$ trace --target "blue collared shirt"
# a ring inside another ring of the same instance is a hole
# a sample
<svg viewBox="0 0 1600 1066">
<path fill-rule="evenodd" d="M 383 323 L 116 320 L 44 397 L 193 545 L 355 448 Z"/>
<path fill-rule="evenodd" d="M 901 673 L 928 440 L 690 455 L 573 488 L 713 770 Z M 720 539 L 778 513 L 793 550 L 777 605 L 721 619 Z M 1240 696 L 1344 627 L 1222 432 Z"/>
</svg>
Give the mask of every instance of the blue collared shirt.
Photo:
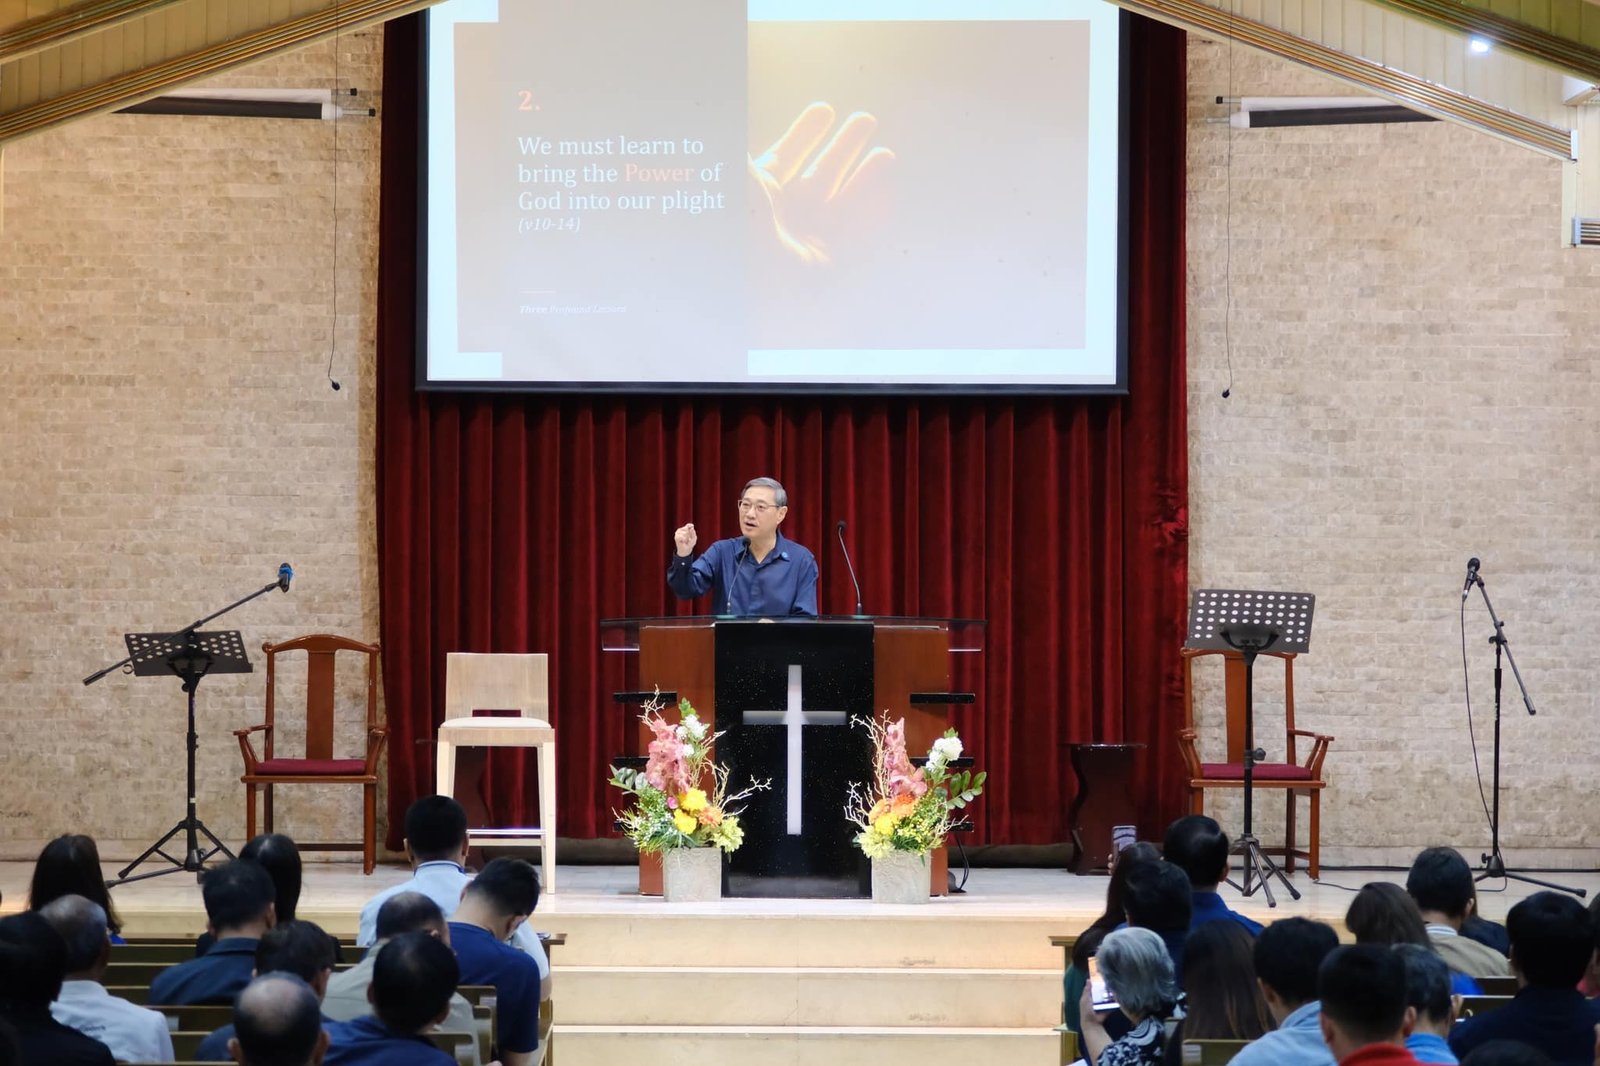
<svg viewBox="0 0 1600 1066">
<path fill-rule="evenodd" d="M 1451 1051 L 1463 1058 L 1479 1046 L 1494 1040 L 1513 1040 L 1527 1044 L 1545 1053 L 1556 1066 L 1590 1066 L 1594 1060 L 1595 1027 L 1600 1021 L 1600 1003 L 1586 999 L 1575 988 L 1523 987 L 1506 1005 L 1461 1020 L 1451 1030 L 1448 1040 Z"/>
<path fill-rule="evenodd" d="M 367 1015 L 348 1022 L 331 1022 L 324 1026 L 331 1040 L 323 1062 L 326 1066 L 455 1066 L 455 1059 L 423 1037 L 398 1033 L 373 1016 Z"/>
<path fill-rule="evenodd" d="M 231 1005 L 235 995 L 252 980 L 258 939 L 231 937 L 216 941 L 204 956 L 168 968 L 157 975 L 150 986 L 148 1002 L 157 1005 Z"/>
<path fill-rule="evenodd" d="M 1445 1038 L 1429 1033 L 1414 1033 L 1405 1039 L 1405 1047 L 1419 1063 L 1430 1064 L 1443 1064 L 1443 1066 L 1458 1066 L 1459 1060 L 1450 1050 Z"/>
<path fill-rule="evenodd" d="M 376 923 L 378 911 L 387 900 L 403 892 L 417 892 L 433 900 L 440 908 L 446 919 L 450 918 L 458 907 L 463 889 L 474 878 L 457 863 L 448 861 L 431 861 L 418 864 L 410 880 L 384 890 L 369 900 L 360 913 L 357 940 L 357 945 L 366 948 L 376 942 Z M 541 981 L 549 978 L 548 958 L 536 931 L 525 921 L 512 935 L 511 944 L 534 959 L 539 967 Z"/>
<path fill-rule="evenodd" d="M 1323 1039 L 1320 1026 L 1320 1001 L 1312 1001 L 1291 1012 L 1277 1029 L 1248 1044 L 1231 1060 L 1232 1066 L 1336 1066 L 1336 1060 Z"/>
<path fill-rule="evenodd" d="M 692 599 L 712 591 L 712 614 L 759 617 L 817 616 L 818 567 L 810 551 L 779 533 L 773 548 L 760 563 L 749 550 L 747 537 L 718 540 L 697 558 L 673 556 L 666 576 L 669 587 L 679 598 Z"/>
<path fill-rule="evenodd" d="M 1264 927 L 1251 919 L 1230 909 L 1217 891 L 1195 890 L 1192 893 L 1192 916 L 1190 932 L 1207 922 L 1218 920 L 1232 920 L 1243 927 L 1254 936 L 1258 936 Z"/>
</svg>

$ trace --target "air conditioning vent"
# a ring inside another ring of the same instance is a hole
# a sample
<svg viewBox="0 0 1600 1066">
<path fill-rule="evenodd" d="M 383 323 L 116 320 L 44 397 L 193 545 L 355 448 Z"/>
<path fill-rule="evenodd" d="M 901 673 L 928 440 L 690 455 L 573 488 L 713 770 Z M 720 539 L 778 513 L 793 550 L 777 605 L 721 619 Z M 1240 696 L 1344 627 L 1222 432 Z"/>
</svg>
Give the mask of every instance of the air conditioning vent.
<svg viewBox="0 0 1600 1066">
<path fill-rule="evenodd" d="M 1574 245 L 1600 246 L 1600 218 L 1593 218 L 1573 217 L 1573 233 L 1572 240 Z"/>
</svg>

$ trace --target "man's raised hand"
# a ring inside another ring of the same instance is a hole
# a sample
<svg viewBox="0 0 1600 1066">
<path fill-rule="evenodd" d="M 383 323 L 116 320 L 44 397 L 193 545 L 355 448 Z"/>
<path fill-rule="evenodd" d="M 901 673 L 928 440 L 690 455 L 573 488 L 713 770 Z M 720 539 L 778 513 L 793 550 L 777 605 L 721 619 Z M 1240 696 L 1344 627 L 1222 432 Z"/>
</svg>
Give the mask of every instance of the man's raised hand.
<svg viewBox="0 0 1600 1066">
<path fill-rule="evenodd" d="M 688 523 L 678 528 L 674 534 L 676 554 L 681 557 L 688 557 L 693 551 L 697 543 L 697 534 L 693 523 Z"/>
</svg>

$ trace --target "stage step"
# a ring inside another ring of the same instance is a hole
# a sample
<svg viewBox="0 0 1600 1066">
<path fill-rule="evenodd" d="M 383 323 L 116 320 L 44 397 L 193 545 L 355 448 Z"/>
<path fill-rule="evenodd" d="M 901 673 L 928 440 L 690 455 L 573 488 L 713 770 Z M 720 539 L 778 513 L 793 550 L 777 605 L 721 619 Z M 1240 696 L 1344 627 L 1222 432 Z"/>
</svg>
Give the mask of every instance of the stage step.
<svg viewBox="0 0 1600 1066">
<path fill-rule="evenodd" d="M 926 1066 L 931 1062 L 959 1062 L 967 1066 L 1054 1066 L 1058 1058 L 1058 1038 L 1050 1029 L 911 1027 L 701 1026 L 592 1026 L 557 1023 L 553 1046 L 566 1061 L 581 1063 L 648 1063 L 652 1066 L 705 1066 L 709 1063 L 745 1066 Z M 681 985 L 681 1014 L 696 1015 L 704 1005 L 691 983 Z"/>
<path fill-rule="evenodd" d="M 587 1026 L 665 1026 L 683 1021 L 686 1000 L 694 1003 L 694 1018 L 705 1025 L 869 1027 L 876 1026 L 934 1026 L 994 1029 L 1047 1029 L 1059 1020 L 1062 985 L 1061 970 L 1029 970 L 748 967 L 675 967 L 670 970 L 563 965 L 558 968 L 559 1015 L 563 1023 Z"/>
</svg>

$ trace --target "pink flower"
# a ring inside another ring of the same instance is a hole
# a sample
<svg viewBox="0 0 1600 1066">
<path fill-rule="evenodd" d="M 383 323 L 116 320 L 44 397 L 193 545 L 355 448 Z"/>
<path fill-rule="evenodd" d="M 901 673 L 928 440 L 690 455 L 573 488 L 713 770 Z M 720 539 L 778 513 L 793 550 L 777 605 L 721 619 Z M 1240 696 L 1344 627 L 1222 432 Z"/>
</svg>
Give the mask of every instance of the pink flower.
<svg viewBox="0 0 1600 1066">
<path fill-rule="evenodd" d="M 678 807 L 678 802 L 676 796 L 668 795 L 666 802 L 667 809 L 676 810 Z"/>
<path fill-rule="evenodd" d="M 904 718 L 888 726 L 885 735 L 885 745 L 882 753 L 883 769 L 889 783 L 892 797 L 905 795 L 920 799 L 928 789 L 922 770 L 913 768 L 909 760 L 906 749 Z"/>
<path fill-rule="evenodd" d="M 652 717 L 647 721 L 655 736 L 649 746 L 645 777 L 650 785 L 670 795 L 680 794 L 690 788 L 689 771 L 683 757 L 683 746 L 678 739 L 674 728 L 658 717 Z"/>
</svg>

